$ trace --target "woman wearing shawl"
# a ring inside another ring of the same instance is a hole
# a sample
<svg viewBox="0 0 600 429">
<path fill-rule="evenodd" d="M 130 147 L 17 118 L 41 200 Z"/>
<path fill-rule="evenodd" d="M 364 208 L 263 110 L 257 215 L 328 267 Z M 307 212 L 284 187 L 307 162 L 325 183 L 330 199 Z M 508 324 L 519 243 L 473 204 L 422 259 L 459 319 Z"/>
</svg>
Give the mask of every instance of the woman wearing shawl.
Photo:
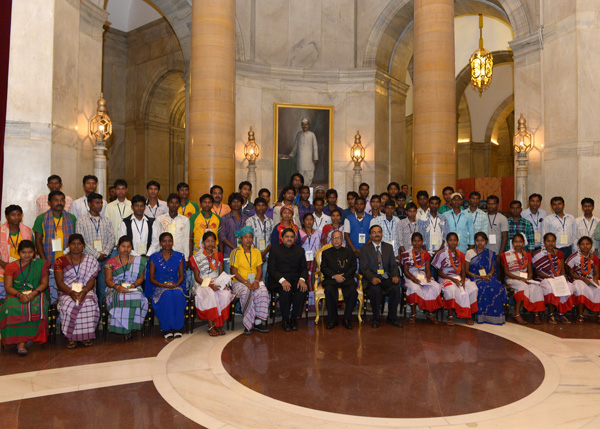
<svg viewBox="0 0 600 429">
<path fill-rule="evenodd" d="M 68 341 L 67 348 L 72 349 L 76 348 L 79 341 L 86 347 L 93 346 L 92 340 L 96 338 L 95 333 L 100 315 L 97 297 L 93 291 L 96 276 L 101 269 L 96 259 L 89 255 L 84 254 L 85 242 L 82 234 L 73 234 L 68 238 L 69 254 L 55 259 L 54 271 L 59 295 L 57 307 L 60 313 L 61 323 L 61 329 Z"/>
<path fill-rule="evenodd" d="M 478 308 L 477 323 L 481 324 L 486 323 L 498 325 L 505 324 L 504 306 L 508 299 L 505 287 L 497 280 L 496 255 L 493 251 L 485 248 L 488 242 L 488 236 L 483 232 L 477 232 L 474 237 L 475 249 L 470 249 L 466 252 L 465 259 L 467 274 L 476 284 L 478 289 Z"/>
<path fill-rule="evenodd" d="M 446 247 L 438 252 L 435 256 L 432 265 L 438 269 L 438 273 L 443 287 L 444 299 L 444 308 L 449 309 L 448 326 L 454 326 L 454 313 L 456 313 L 457 317 L 466 319 L 466 323 L 470 325 L 474 323 L 471 319 L 472 314 L 478 312 L 477 295 L 478 291 L 475 283 L 466 278 L 465 255 L 457 249 L 459 239 L 457 233 L 451 232 L 446 237 Z"/>
<path fill-rule="evenodd" d="M 422 249 L 423 242 L 423 238 L 421 234 L 417 232 L 412 234 L 411 241 L 411 247 L 405 252 L 401 254 L 401 262 L 405 278 L 405 282 L 407 289 L 407 302 L 411 307 L 411 316 L 409 320 L 409 324 L 414 325 L 416 321 L 416 305 L 426 312 L 426 316 L 434 325 L 438 324 L 437 318 L 430 312 L 437 311 L 442 305 L 442 301 L 440 295 L 441 289 L 441 285 L 434 280 L 431 275 L 430 254 Z"/>
<path fill-rule="evenodd" d="M 127 236 L 123 236 L 119 239 L 117 247 L 118 255 L 108 260 L 105 265 L 105 275 L 108 291 L 106 297 L 106 304 L 109 315 L 109 331 L 118 334 L 124 334 L 126 339 L 131 339 L 133 331 L 141 330 L 148 310 L 148 301 L 144 294 L 143 288 L 146 265 L 146 258 L 139 256 L 130 256 L 133 249 L 133 240 Z"/>
<path fill-rule="evenodd" d="M 524 306 L 527 310 L 535 313 L 534 318 L 534 324 L 541 324 L 538 312 L 545 310 L 544 298 L 542 288 L 537 283 L 530 283 L 533 277 L 533 273 L 531 263 L 531 255 L 523 250 L 524 246 L 524 236 L 520 233 L 516 233 L 512 239 L 513 249 L 500 255 L 506 278 L 506 283 L 515 290 L 515 313 L 512 315 L 516 322 L 522 325 L 528 324 L 520 315 L 521 306 Z"/>
<path fill-rule="evenodd" d="M 213 282 L 223 271 L 223 255 L 216 250 L 216 235 L 212 232 L 205 232 L 202 238 L 202 250 L 199 250 L 190 260 L 190 264 L 194 274 L 195 282 L 195 301 L 196 309 L 199 319 L 208 320 L 208 332 L 210 336 L 214 336 L 225 335 L 222 326 L 229 316 L 230 304 L 235 297 L 229 288 L 221 288 Z M 210 280 L 209 284 L 203 287 L 203 281 L 208 278 Z"/>
<path fill-rule="evenodd" d="M 160 245 L 162 250 L 152 255 L 149 260 L 149 282 L 146 282 L 146 296 L 152 299 L 153 306 L 165 339 L 180 338 L 185 321 L 185 308 L 187 304 L 187 300 L 183 286 L 185 278 L 185 257 L 182 253 L 172 250 L 173 244 L 173 236 L 167 232 L 161 234 L 159 238 Z"/>
<path fill-rule="evenodd" d="M 273 229 L 271 236 L 271 245 L 274 246 L 282 243 L 282 233 L 286 228 L 290 228 L 294 230 L 297 238 L 296 243 L 297 245 L 301 245 L 299 232 L 299 228 L 294 222 L 293 218 L 294 214 L 292 207 L 287 205 L 282 205 L 280 211 L 281 221 Z"/>
<path fill-rule="evenodd" d="M 244 334 L 249 335 L 254 330 L 263 333 L 269 333 L 267 322 L 269 305 L 269 293 L 263 282 L 259 281 L 262 277 L 262 259 L 260 251 L 252 246 L 254 233 L 252 227 L 246 226 L 235 233 L 241 244 L 232 251 L 230 256 L 231 272 L 234 276 L 232 288 L 235 294 L 239 296 L 243 316 Z M 272 243 L 279 243 L 279 241 L 272 241 Z M 284 208 L 283 213 L 288 213 Z"/>
<path fill-rule="evenodd" d="M 23 212 L 20 206 L 16 205 L 10 205 L 5 210 L 6 221 L 0 228 L 0 301 L 6 296 L 4 288 L 4 270 L 9 263 L 19 259 L 18 250 L 19 243 L 23 240 L 32 240 L 32 233 L 31 229 L 22 223 Z"/>
<path fill-rule="evenodd" d="M 0 331 L 3 346 L 17 344 L 19 355 L 27 355 L 27 345 L 32 342 L 42 344 L 46 342 L 48 325 L 47 321 L 49 302 L 48 288 L 50 263 L 42 259 L 33 259 L 35 255 L 35 246 L 31 240 L 22 240 L 18 247 L 19 260 L 10 263 L 6 266 L 4 274 L 5 278 L 5 288 L 7 297 L 0 306 Z"/>
<path fill-rule="evenodd" d="M 574 299 L 573 295 L 574 287 L 572 283 L 567 282 L 571 290 L 571 294 L 567 296 L 557 297 L 554 295 L 552 287 L 548 279 L 565 275 L 564 260 L 564 256 L 562 252 L 556 248 L 556 238 L 555 234 L 550 232 L 544 235 L 543 240 L 543 247 L 533 254 L 532 259 L 536 280 L 540 281 L 540 285 L 543 291 L 545 303 L 549 306 L 550 314 L 548 321 L 551 324 L 555 324 L 559 321 L 566 324 L 571 323 L 564 314 L 572 309 L 574 305 Z M 559 313 L 554 313 L 556 308 Z"/>
<path fill-rule="evenodd" d="M 578 308 L 578 316 L 577 323 L 584 323 L 583 310 L 584 306 L 591 311 L 596 313 L 596 323 L 600 323 L 600 270 L 599 268 L 600 262 L 597 256 L 592 253 L 593 244 L 591 238 L 587 236 L 583 236 L 578 241 L 578 251 L 569 257 L 566 262 L 568 269 L 569 275 L 573 280 L 573 284 L 575 289 L 576 301 Z"/>
</svg>

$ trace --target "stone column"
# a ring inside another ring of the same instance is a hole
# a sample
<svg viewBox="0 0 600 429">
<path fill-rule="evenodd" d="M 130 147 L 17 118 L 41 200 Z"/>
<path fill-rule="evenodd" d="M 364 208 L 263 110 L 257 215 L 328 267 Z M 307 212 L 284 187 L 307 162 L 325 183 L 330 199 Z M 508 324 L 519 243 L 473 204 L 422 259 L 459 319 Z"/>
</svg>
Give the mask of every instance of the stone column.
<svg viewBox="0 0 600 429">
<path fill-rule="evenodd" d="M 224 188 L 226 197 L 235 187 L 235 96 L 235 0 L 194 0 L 192 6 L 189 127 L 188 170 L 188 179 L 191 191 L 190 199 L 196 202 L 202 193 L 208 192 L 211 185 L 218 184 Z"/>
<path fill-rule="evenodd" d="M 456 186 L 456 118 L 454 32 L 454 0 L 415 0 L 414 7 L 414 73 L 413 118 L 413 200 L 419 190 L 427 190 L 430 194 L 441 195 L 441 191 L 444 186 Z"/>
</svg>

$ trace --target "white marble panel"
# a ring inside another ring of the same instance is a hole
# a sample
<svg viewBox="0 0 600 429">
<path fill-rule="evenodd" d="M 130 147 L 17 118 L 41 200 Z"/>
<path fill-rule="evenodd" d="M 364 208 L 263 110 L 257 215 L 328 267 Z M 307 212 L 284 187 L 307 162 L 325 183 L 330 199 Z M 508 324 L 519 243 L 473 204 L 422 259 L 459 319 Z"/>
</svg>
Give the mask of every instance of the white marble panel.
<svg viewBox="0 0 600 429">
<path fill-rule="evenodd" d="M 323 67 L 346 68 L 354 67 L 354 35 L 352 31 L 354 24 L 355 0 L 326 0 L 322 2 L 321 23 L 322 27 L 321 38 L 322 54 L 318 66 Z"/>
<path fill-rule="evenodd" d="M 289 0 L 261 0 L 256 2 L 256 47 L 255 60 L 260 63 L 267 64 L 287 66 L 289 53 L 288 45 L 289 33 Z"/>
<path fill-rule="evenodd" d="M 302 1 L 289 1 L 289 29 L 288 50 L 289 56 L 288 65 L 297 68 L 308 68 L 320 65 L 322 53 L 321 37 L 322 27 L 322 0 L 304 0 Z"/>
</svg>

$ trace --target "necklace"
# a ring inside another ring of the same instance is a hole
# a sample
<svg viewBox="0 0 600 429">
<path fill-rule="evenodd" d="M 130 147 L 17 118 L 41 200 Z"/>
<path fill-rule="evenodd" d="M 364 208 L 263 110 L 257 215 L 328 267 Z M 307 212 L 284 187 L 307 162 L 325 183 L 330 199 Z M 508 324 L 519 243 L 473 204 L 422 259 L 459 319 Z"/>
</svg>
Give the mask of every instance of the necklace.
<svg viewBox="0 0 600 429">
<path fill-rule="evenodd" d="M 556 276 L 560 275 L 560 263 L 558 263 L 558 257 L 557 260 L 557 266 L 555 270 L 555 267 L 554 260 L 552 256 L 555 256 L 549 252 L 548 251 L 548 255 L 547 255 L 550 262 L 550 267 L 554 276 Z"/>
<path fill-rule="evenodd" d="M 425 261 L 424 260 L 423 255 L 423 251 L 422 249 L 419 253 L 421 264 L 417 263 L 417 255 L 413 249 L 412 251 L 414 266 L 419 269 L 423 267 Z"/>
<path fill-rule="evenodd" d="M 590 274 L 592 270 L 592 262 L 591 258 L 587 258 L 582 254 L 581 253 L 580 260 L 580 264 L 581 272 L 583 276 L 586 276 Z M 587 266 L 584 268 L 585 263 L 587 259 Z"/>
<path fill-rule="evenodd" d="M 461 263 L 458 257 L 458 255 L 456 252 L 456 262 L 455 264 L 454 257 L 450 249 L 448 249 L 449 260 L 450 260 L 451 265 L 457 274 L 460 275 L 462 271 L 461 270 Z"/>
<path fill-rule="evenodd" d="M 214 252 L 210 255 L 206 252 L 206 248 L 205 250 L 204 248 L 203 253 L 206 257 L 209 263 L 209 265 L 212 271 L 216 270 L 218 268 L 219 264 L 216 253 L 216 251 L 212 251 Z M 216 263 L 214 266 L 213 263 L 213 259 Z"/>
<path fill-rule="evenodd" d="M 526 263 L 525 258 L 521 259 L 518 252 L 515 251 L 515 255 L 518 263 L 519 265 L 520 271 L 522 271 L 525 269 L 526 269 L 527 264 Z"/>
</svg>

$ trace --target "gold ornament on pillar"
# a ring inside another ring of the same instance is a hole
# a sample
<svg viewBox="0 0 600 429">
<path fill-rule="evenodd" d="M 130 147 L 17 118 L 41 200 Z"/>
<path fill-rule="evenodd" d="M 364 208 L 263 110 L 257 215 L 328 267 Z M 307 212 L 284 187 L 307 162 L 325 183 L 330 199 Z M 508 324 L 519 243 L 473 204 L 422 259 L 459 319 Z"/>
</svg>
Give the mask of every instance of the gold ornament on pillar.
<svg viewBox="0 0 600 429">
<path fill-rule="evenodd" d="M 244 154 L 248 162 L 248 172 L 247 179 L 253 186 L 255 189 L 256 181 L 256 160 L 260 154 L 260 150 L 258 145 L 255 140 L 255 134 L 251 126 L 248 135 L 248 140 L 244 147 Z"/>
<path fill-rule="evenodd" d="M 521 113 L 518 122 L 518 130 L 515 134 L 513 140 L 513 146 L 516 153 L 519 154 L 523 153 L 526 154 L 533 149 L 533 143 L 532 136 L 527 129 L 526 120 Z"/>
<path fill-rule="evenodd" d="M 479 48 L 470 56 L 471 82 L 473 87 L 479 91 L 479 95 L 481 96 L 483 91 L 487 89 L 491 83 L 493 71 L 493 57 L 491 53 L 484 48 L 482 32 L 483 28 L 483 15 L 479 13 L 479 27 L 480 31 Z"/>
<path fill-rule="evenodd" d="M 106 101 L 103 97 L 103 93 L 102 92 L 97 104 L 97 113 L 89 122 L 89 135 L 94 142 L 101 143 L 105 143 L 112 134 L 112 123 L 107 113 L 106 105 L 107 105 Z"/>
<path fill-rule="evenodd" d="M 354 163 L 354 189 L 357 193 L 359 187 L 362 182 L 361 171 L 361 164 L 365 157 L 365 149 L 362 144 L 361 140 L 361 136 L 358 130 L 355 136 L 354 143 L 351 149 L 351 159 Z"/>
</svg>

